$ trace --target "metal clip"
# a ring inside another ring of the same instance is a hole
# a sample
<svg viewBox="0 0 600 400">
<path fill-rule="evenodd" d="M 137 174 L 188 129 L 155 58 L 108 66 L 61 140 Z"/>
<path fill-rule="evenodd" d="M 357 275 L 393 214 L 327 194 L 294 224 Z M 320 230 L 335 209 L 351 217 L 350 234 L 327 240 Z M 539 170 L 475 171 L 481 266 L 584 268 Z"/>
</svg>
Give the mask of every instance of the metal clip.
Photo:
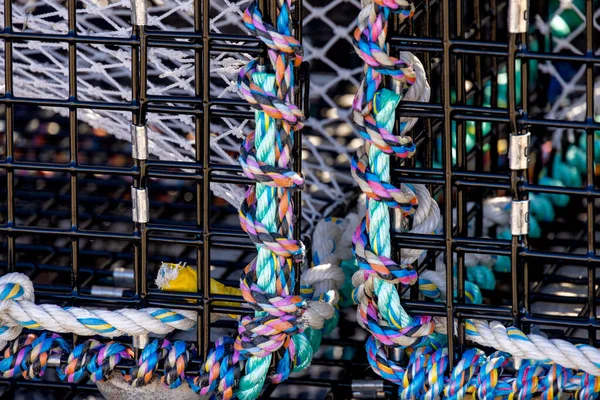
<svg viewBox="0 0 600 400">
<path fill-rule="evenodd" d="M 132 152 L 132 158 L 140 160 L 146 160 L 148 157 L 148 142 L 147 127 L 144 125 L 136 125 L 132 124 L 130 127 L 131 134 Z"/>
<path fill-rule="evenodd" d="M 135 336 L 132 337 L 132 344 L 134 348 L 139 349 L 144 349 L 149 343 L 149 337 L 146 333 L 141 335 Z"/>
<path fill-rule="evenodd" d="M 47 366 L 55 368 L 57 368 L 61 366 L 61 354 L 60 352 L 58 353 L 51 353 L 47 360 Z"/>
<path fill-rule="evenodd" d="M 147 17 L 146 0 L 131 0 L 132 12 L 132 24 L 139 26 L 143 26 L 147 24 Z"/>
<path fill-rule="evenodd" d="M 122 298 L 125 289 L 121 287 L 113 287 L 109 286 L 93 285 L 91 288 L 91 292 L 92 296 L 109 297 L 118 298 Z"/>
<path fill-rule="evenodd" d="M 134 271 L 133 269 L 129 269 L 122 267 L 115 267 L 113 270 L 113 278 L 115 286 L 126 287 L 130 287 L 134 281 L 135 277 Z"/>
<path fill-rule="evenodd" d="M 528 12 L 528 0 L 510 0 L 508 17 L 509 31 L 511 33 L 523 33 L 527 32 Z"/>
<path fill-rule="evenodd" d="M 132 207 L 133 221 L 137 223 L 147 223 L 149 219 L 149 202 L 148 193 L 147 189 L 139 189 L 132 187 L 131 195 L 132 199 Z"/>
<path fill-rule="evenodd" d="M 351 385 L 352 389 L 352 399 L 383 399 L 387 398 L 385 385 L 383 380 L 353 380 Z"/>
<path fill-rule="evenodd" d="M 512 170 L 522 170 L 527 169 L 529 160 L 529 150 L 531 134 L 528 132 L 525 134 L 510 134 L 509 152 L 510 168 Z"/>
<path fill-rule="evenodd" d="M 526 235 L 529 233 L 529 200 L 517 201 L 513 200 L 511 203 L 511 210 L 510 217 L 511 229 L 511 233 L 513 236 Z"/>
</svg>

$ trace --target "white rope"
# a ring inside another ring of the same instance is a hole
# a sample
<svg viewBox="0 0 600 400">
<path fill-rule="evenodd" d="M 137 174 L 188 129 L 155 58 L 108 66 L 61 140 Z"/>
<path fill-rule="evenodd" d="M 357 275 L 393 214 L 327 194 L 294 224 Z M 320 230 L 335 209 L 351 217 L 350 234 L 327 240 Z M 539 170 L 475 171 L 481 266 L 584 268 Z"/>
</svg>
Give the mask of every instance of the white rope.
<svg viewBox="0 0 600 400">
<path fill-rule="evenodd" d="M 470 324 L 466 332 L 466 338 L 481 346 L 490 347 L 511 354 L 515 359 L 532 360 L 556 363 L 564 367 L 583 371 L 591 375 L 600 376 L 600 350 L 591 346 L 585 345 L 576 346 L 564 340 L 558 339 L 549 339 L 537 334 L 526 334 L 514 327 L 507 328 L 500 321 L 470 320 L 465 324 Z M 447 289 L 445 283 L 445 271 L 425 271 L 421 275 L 437 285 L 443 297 L 446 297 Z M 443 334 L 448 334 L 447 319 L 443 317 L 435 317 L 436 332 Z"/>
<path fill-rule="evenodd" d="M 350 249 L 352 234 L 361 219 L 354 213 L 350 213 L 344 218 L 322 219 L 317 225 L 313 234 L 312 247 L 314 261 L 321 264 L 304 270 L 301 277 L 302 286 L 312 286 L 313 292 L 312 298 L 317 299 L 326 293 L 331 300 L 327 303 L 320 301 L 316 303 L 327 304 L 331 309 L 331 315 L 328 319 L 333 316 L 334 306 L 339 302 L 339 291 L 345 280 L 344 272 L 339 265 L 341 261 L 350 259 L 353 255 Z M 307 303 L 315 303 L 313 300 Z"/>
<path fill-rule="evenodd" d="M 110 338 L 120 336 L 138 336 L 151 334 L 160 335 L 165 335 L 174 330 L 189 330 L 195 326 L 197 316 L 195 311 L 182 310 L 170 311 L 156 308 L 107 310 L 72 307 L 65 308 L 52 304 L 46 304 L 38 305 L 34 303 L 33 285 L 26 275 L 19 273 L 11 273 L 0 277 L 0 292 L 4 290 L 8 284 L 17 284 L 25 291 L 21 297 L 10 300 L 3 300 L 0 304 L 0 326 L 12 328 L 0 335 L 0 339 L 5 341 L 15 339 L 20 333 L 22 328 L 41 329 L 59 333 L 73 333 L 83 336 L 101 335 Z"/>
</svg>

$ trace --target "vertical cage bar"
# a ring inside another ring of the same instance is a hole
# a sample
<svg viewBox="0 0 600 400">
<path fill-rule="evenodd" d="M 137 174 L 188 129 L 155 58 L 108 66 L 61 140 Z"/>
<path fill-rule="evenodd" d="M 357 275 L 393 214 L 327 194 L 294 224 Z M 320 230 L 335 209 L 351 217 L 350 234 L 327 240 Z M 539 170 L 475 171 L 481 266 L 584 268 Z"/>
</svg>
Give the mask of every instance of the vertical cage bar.
<svg viewBox="0 0 600 400">
<path fill-rule="evenodd" d="M 467 236 L 468 216 L 466 209 L 467 195 L 466 191 L 467 189 L 461 186 L 456 186 L 457 228 L 457 236 L 462 238 Z M 467 167 L 466 162 L 466 133 L 464 121 L 455 121 L 456 131 L 456 171 L 465 171 Z M 463 55 L 455 55 L 456 100 L 456 104 L 461 105 L 465 105 L 466 101 L 465 86 L 465 64 Z M 461 251 L 456 253 L 457 257 L 457 296 L 456 301 L 459 305 L 464 303 L 465 273 L 465 253 Z M 464 35 L 463 20 L 463 12 L 468 12 L 468 10 L 463 10 L 463 0 L 456 0 L 455 21 L 455 38 L 462 39 Z M 462 328 L 461 320 L 459 319 L 457 335 L 458 343 L 458 352 L 462 354 L 465 341 L 464 332 Z M 450 219 L 452 219 L 452 214 L 449 215 Z"/>
<path fill-rule="evenodd" d="M 595 153 L 595 130 L 588 128 L 585 132 L 586 136 L 587 150 L 586 170 L 587 186 L 588 190 L 593 190 L 595 186 L 595 170 L 594 165 Z M 595 220 L 595 207 L 596 201 L 593 196 L 586 197 L 587 209 L 587 251 L 588 257 L 594 257 L 596 252 L 595 247 L 596 237 Z M 594 72 L 595 64 L 591 63 L 586 63 L 586 121 L 593 123 L 595 118 L 594 111 Z M 586 55 L 593 56 L 595 51 L 594 42 L 594 36 L 595 32 L 594 21 L 593 0 L 586 0 L 586 7 L 585 11 L 586 23 Z M 588 274 L 588 316 L 590 320 L 595 321 L 597 317 L 596 302 L 596 291 L 595 287 L 596 275 L 596 266 L 592 264 L 587 266 Z M 588 332 L 589 345 L 596 346 L 597 341 L 596 330 L 591 328 Z"/>
<path fill-rule="evenodd" d="M 148 40 L 145 22 L 145 4 L 133 0 L 131 4 L 133 9 L 132 26 L 132 38 L 137 42 L 132 47 L 132 88 L 133 102 L 136 106 L 136 110 L 132 114 L 132 124 L 138 126 L 146 126 L 146 113 L 148 104 L 147 95 L 147 86 Z M 147 248 L 148 238 L 146 217 L 141 222 L 135 221 L 134 235 L 139 239 L 134 246 L 134 268 L 135 292 L 139 308 L 147 303 Z M 136 201 L 139 196 L 147 196 L 147 183 L 148 175 L 147 160 L 133 157 L 134 168 L 138 173 L 134 179 L 133 188 L 139 191 L 135 199 L 132 194 L 132 208 L 137 208 Z"/>
<path fill-rule="evenodd" d="M 452 113 L 451 92 L 452 88 L 451 79 L 451 18 L 450 5 L 452 0 L 441 0 L 440 7 L 440 13 L 443 41 L 442 101 L 444 116 L 443 156 L 444 184 L 444 231 L 447 293 L 446 294 L 446 306 L 447 326 L 454 327 L 454 298 L 453 291 L 454 287 L 453 276 L 453 252 L 454 248 L 453 241 L 453 177 L 452 154 Z M 455 360 L 454 335 L 449 333 L 448 342 L 449 371 L 453 368 Z"/>
<path fill-rule="evenodd" d="M 474 104 L 480 106 L 484 106 L 484 94 L 483 67 L 486 63 L 482 61 L 482 57 L 475 56 L 474 64 L 475 84 L 474 83 L 475 95 Z M 483 125 L 481 121 L 475 121 L 475 144 L 473 149 L 475 152 L 475 170 L 483 172 L 484 168 L 483 161 L 484 148 Z M 482 208 L 484 195 L 482 190 L 475 193 L 476 212 L 475 221 L 475 236 L 479 237 L 483 235 L 483 212 Z M 482 16 L 483 8 L 480 0 L 474 0 L 474 4 L 473 9 L 476 27 L 475 38 L 479 42 L 482 38 Z"/>
<path fill-rule="evenodd" d="M 519 30 L 515 31 L 513 27 L 521 25 L 512 19 L 515 15 L 509 12 L 509 30 L 508 39 L 507 92 L 507 101 L 510 131 L 511 134 L 523 134 L 527 132 L 525 126 L 520 126 L 518 120 L 521 115 L 525 115 L 527 111 L 527 77 L 528 71 L 527 62 L 521 62 L 517 55 L 519 48 L 517 44 L 517 38 L 523 47 L 527 42 L 527 28 L 524 33 Z M 513 319 L 513 326 L 520 327 L 520 311 L 523 289 L 521 284 L 525 274 L 523 261 L 520 255 L 520 246 L 526 246 L 526 235 L 518 235 L 514 234 L 511 239 L 511 311 Z M 511 197 L 513 201 L 527 200 L 527 194 L 521 190 L 521 186 L 526 180 L 524 170 L 511 169 L 510 186 Z M 521 105 L 517 101 L 517 91 L 516 70 L 517 62 L 521 63 Z M 523 16 L 517 15 L 519 19 Z M 526 11 L 518 9 L 522 12 Z"/>
<path fill-rule="evenodd" d="M 202 0 L 202 37 L 203 49 L 202 56 L 202 105 L 203 111 L 202 138 L 202 165 L 203 177 L 201 198 L 202 196 L 203 253 L 202 272 L 202 290 L 204 294 L 204 307 L 202 315 L 202 327 L 197 330 L 202 331 L 200 349 L 203 357 L 207 354 L 210 341 L 210 315 L 209 298 L 211 297 L 209 281 L 210 277 L 211 244 L 210 229 L 210 205 L 211 199 L 210 182 L 211 178 L 210 157 L 210 118 L 211 120 L 210 108 L 210 4 L 209 0 Z"/>
<path fill-rule="evenodd" d="M 296 240 L 301 240 L 302 232 L 302 190 L 295 190 L 292 194 L 294 214 L 295 216 L 293 238 Z M 293 170 L 302 173 L 302 136 L 304 132 L 304 128 L 294 133 L 294 147 L 292 153 Z M 296 39 L 302 44 L 302 22 L 301 18 L 302 12 L 303 0 L 295 0 L 296 6 L 294 14 L 296 18 L 293 18 L 292 25 L 295 28 L 293 33 Z M 295 281 L 294 290 L 295 294 L 300 295 L 300 281 L 302 270 L 302 264 L 295 265 Z M 301 108 L 303 103 L 301 82 L 297 79 L 296 91 L 301 95 L 295 96 L 295 104 Z M 303 78 L 309 80 L 309 76 Z M 304 112 L 308 113 L 310 110 L 308 109 Z M 304 116 L 308 118 L 309 114 Z M 308 74 L 308 70 L 304 71 Z M 295 74 L 298 78 L 298 73 Z M 306 84 L 309 85 L 310 81 Z"/>
<path fill-rule="evenodd" d="M 194 48 L 194 91 L 195 97 L 202 97 L 203 83 L 202 53 L 200 49 Z M 195 180 L 196 198 L 196 229 L 204 231 L 203 223 L 205 215 L 203 208 L 203 181 L 207 175 L 203 175 L 201 180 Z M 201 293 L 204 300 L 211 295 L 204 290 L 203 282 L 205 281 L 204 273 L 205 265 L 203 261 L 204 253 L 202 246 L 196 246 L 197 291 Z M 204 334 L 206 320 L 198 312 L 197 317 L 196 347 L 201 352 L 200 356 L 204 359 L 206 351 L 210 343 L 210 338 Z M 202 134 L 203 130 L 202 119 L 197 116 L 194 117 L 195 159 L 196 163 L 204 166 L 204 161 L 202 153 Z M 203 31 L 203 19 L 202 0 L 194 0 L 193 10 L 194 24 L 194 33 L 202 35 Z M 203 234 L 197 234 L 195 239 L 202 240 Z M 195 105 L 196 109 L 202 107 L 201 105 Z M 198 305 L 202 306 L 202 302 Z"/>
<path fill-rule="evenodd" d="M 4 45 L 5 49 L 4 53 L 5 59 L 5 93 L 4 98 L 9 100 L 13 98 L 13 45 L 11 37 L 6 37 Z M 14 107 L 12 103 L 5 103 L 6 133 L 6 163 L 14 163 Z M 6 169 L 7 181 L 7 218 L 6 225 L 10 228 L 14 227 L 16 223 L 15 218 L 14 168 L 10 167 Z M 10 230 L 7 234 L 7 269 L 9 273 L 15 271 L 15 236 Z M 4 27 L 5 31 L 10 33 L 13 29 L 12 22 L 12 1 L 4 1 Z"/>
<path fill-rule="evenodd" d="M 78 121 L 77 110 L 75 107 L 69 107 L 69 142 L 70 166 L 78 166 L 78 130 L 77 125 Z M 77 101 L 77 46 L 75 42 L 69 42 L 68 47 L 69 71 L 68 73 L 69 87 L 68 93 L 70 101 Z M 78 176 L 76 171 L 70 172 L 70 191 L 71 231 L 78 231 Z M 79 292 L 79 239 L 75 236 L 71 236 L 71 245 L 72 273 L 71 280 L 72 294 L 76 297 Z M 69 34 L 74 36 L 77 34 L 76 29 L 76 14 L 77 0 L 68 0 L 68 26 Z"/>
<path fill-rule="evenodd" d="M 523 235 L 519 237 L 518 247 L 515 249 L 518 253 L 518 264 L 511 267 L 518 272 L 517 278 L 523 283 L 517 292 L 518 298 L 518 308 L 517 313 L 521 313 L 521 307 L 524 306 L 526 314 L 530 314 L 529 304 L 525 305 L 529 294 L 529 267 L 527 258 L 521 256 L 521 252 L 528 249 L 529 245 L 529 239 L 528 235 Z M 529 98 L 528 93 L 529 85 L 530 65 L 527 60 L 521 60 L 521 101 L 519 117 L 528 116 L 529 106 Z M 516 171 L 517 196 L 519 200 L 528 200 L 528 195 L 527 191 L 521 188 L 528 183 L 528 170 Z M 517 49 L 519 51 L 526 51 L 528 44 L 528 34 L 527 30 L 519 34 L 521 46 L 521 50 Z M 525 136 L 529 131 L 529 126 L 523 125 L 519 127 L 518 133 Z M 511 187 L 512 185 L 512 174 L 516 172 L 511 170 Z M 514 247 L 511 242 L 511 253 Z M 513 236 L 513 241 L 517 238 Z M 526 24 L 529 25 L 529 20 Z"/>
</svg>

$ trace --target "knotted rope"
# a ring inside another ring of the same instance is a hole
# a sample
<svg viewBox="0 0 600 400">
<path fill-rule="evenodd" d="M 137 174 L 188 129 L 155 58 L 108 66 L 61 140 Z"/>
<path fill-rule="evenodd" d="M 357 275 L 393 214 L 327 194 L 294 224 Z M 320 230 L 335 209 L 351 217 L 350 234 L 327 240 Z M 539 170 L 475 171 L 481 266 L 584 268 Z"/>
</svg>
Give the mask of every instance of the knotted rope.
<svg viewBox="0 0 600 400">
<path fill-rule="evenodd" d="M 443 376 L 448 364 L 446 352 L 443 348 L 446 333 L 445 319 L 422 316 L 413 318 L 403 310 L 395 284 L 411 285 L 417 281 L 417 275 L 410 264 L 420 256 L 421 251 L 402 249 L 401 265 L 391 260 L 390 219 L 388 207 L 397 208 L 402 216 L 402 229 L 426 233 L 434 231 L 439 222 L 439 209 L 424 187 L 405 185 L 397 187 L 390 183 L 389 154 L 406 159 L 414 154 L 415 146 L 405 134 L 416 123 L 416 118 L 400 118 L 400 135 L 392 135 L 396 105 L 402 100 L 429 101 L 429 89 L 422 65 L 411 53 L 400 53 L 400 60 L 387 55 L 386 36 L 390 12 L 400 12 L 400 20 L 411 17 L 415 7 L 409 0 L 381 1 L 364 0 L 354 35 L 354 47 L 365 63 L 365 76 L 354 100 L 353 113 L 358 130 L 367 143 L 357 151 L 352 160 L 352 174 L 367 198 L 367 217 L 359 226 L 353 238 L 355 255 L 361 268 L 353 277 L 355 301 L 358 305 L 358 322 L 371 333 L 367 346 L 371 365 L 378 374 L 400 385 L 399 394 L 404 399 L 434 398 L 443 394 L 445 398 L 462 398 L 467 392 L 474 393 L 476 388 L 480 398 L 494 398 L 499 392 L 517 394 L 556 393 L 556 385 L 550 384 L 546 389 L 539 385 L 539 376 L 549 361 L 579 371 L 584 383 L 580 388 L 582 393 L 589 393 L 596 384 L 589 385 L 589 376 L 598 374 L 600 350 L 588 346 L 576 346 L 561 340 L 549 340 L 537 335 L 527 335 L 515 328 L 506 328 L 499 323 L 486 324 L 480 321 L 467 321 L 468 337 L 477 343 L 511 353 L 518 360 L 536 360 L 527 367 L 518 370 L 518 377 L 500 381 L 498 371 L 508 363 L 508 355 L 493 355 L 488 359 L 477 349 L 467 351 L 446 381 Z M 432 297 L 445 296 L 445 283 L 441 289 L 435 283 L 446 279 L 433 271 L 419 280 L 419 285 Z M 391 347 L 405 348 L 412 356 L 406 370 L 389 357 Z M 400 94 L 381 88 L 383 74 L 391 76 Z M 471 301 L 482 301 L 477 285 L 471 285 Z M 482 263 L 486 261 L 475 258 L 468 263 Z M 504 218 L 507 213 L 503 210 L 498 216 Z M 505 221 L 493 221 L 501 226 Z"/>
<path fill-rule="evenodd" d="M 291 20 L 292 0 L 278 0 L 276 23 L 271 25 L 264 21 L 257 1 L 252 2 L 244 14 L 244 24 L 266 45 L 271 70 L 267 72 L 268 66 L 261 65 L 255 60 L 247 64 L 240 72 L 238 83 L 241 94 L 257 111 L 255 115 L 256 130 L 244 139 L 240 155 L 240 162 L 246 175 L 257 183 L 249 188 L 240 210 L 240 223 L 257 247 L 258 255 L 243 271 L 240 286 L 244 299 L 256 310 L 255 317 L 244 317 L 241 321 L 234 347 L 240 358 L 247 360 L 235 394 L 240 399 L 257 398 L 267 378 L 276 383 L 286 380 L 291 372 L 303 370 L 312 360 L 312 349 L 307 339 L 302 333 L 308 325 L 318 329 L 334 314 L 333 306 L 326 301 L 308 302 L 301 297 L 293 294 L 295 270 L 304 260 L 304 245 L 294 238 L 294 220 L 292 190 L 300 190 L 304 183 L 300 174 L 292 170 L 292 152 L 295 132 L 302 128 L 305 118 L 303 112 L 294 103 L 294 68 L 301 64 L 304 53 L 300 44 L 292 35 Z M 273 353 L 277 353 L 275 367 L 271 369 Z"/>
<path fill-rule="evenodd" d="M 417 282 L 417 274 L 411 265 L 423 252 L 419 250 L 402 249 L 401 265 L 391 259 L 390 216 L 388 207 L 397 208 L 402 216 L 402 227 L 416 233 L 432 233 L 438 225 L 440 217 L 439 208 L 423 185 L 403 185 L 396 187 L 390 183 L 390 154 L 403 159 L 413 156 L 416 147 L 407 133 L 416 123 L 416 118 L 401 117 L 399 136 L 392 133 L 395 117 L 395 110 L 400 100 L 419 101 L 429 101 L 430 91 L 422 64 L 415 56 L 407 52 L 402 52 L 399 59 L 388 55 L 386 41 L 389 17 L 392 12 L 399 13 L 401 21 L 411 17 L 414 11 L 412 2 L 404 0 L 377 2 L 366 0 L 358 17 L 354 38 L 354 47 L 365 63 L 365 75 L 353 102 L 353 116 L 359 132 L 366 142 L 355 154 L 352 161 L 352 174 L 367 197 L 367 215 L 354 234 L 354 249 L 360 269 L 352 279 L 356 287 L 354 297 L 358 305 L 358 322 L 385 345 L 405 347 L 417 345 L 434 332 L 434 324 L 431 317 L 411 317 L 402 309 L 395 283 L 407 285 Z M 398 94 L 382 87 L 383 75 L 391 76 Z"/>
</svg>

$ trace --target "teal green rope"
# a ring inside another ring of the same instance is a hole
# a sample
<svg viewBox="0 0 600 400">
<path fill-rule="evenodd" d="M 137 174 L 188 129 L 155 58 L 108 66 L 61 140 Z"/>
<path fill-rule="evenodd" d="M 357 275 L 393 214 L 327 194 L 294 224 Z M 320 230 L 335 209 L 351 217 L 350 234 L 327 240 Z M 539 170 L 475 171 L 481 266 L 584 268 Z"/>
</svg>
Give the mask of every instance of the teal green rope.
<svg viewBox="0 0 600 400">
<path fill-rule="evenodd" d="M 262 111 L 255 111 L 255 119 L 256 123 L 255 136 L 256 157 L 259 162 L 275 166 L 276 162 L 275 150 L 277 134 L 276 121 Z M 265 383 L 272 360 L 272 354 L 263 358 L 250 357 L 246 363 L 244 376 L 240 380 L 236 396 L 241 400 L 257 398 Z M 256 197 L 257 201 L 256 212 L 256 219 L 264 224 L 268 231 L 277 232 L 276 220 L 277 216 L 277 189 L 258 182 L 256 182 Z M 276 255 L 267 248 L 257 246 L 258 253 L 256 263 L 257 284 L 264 292 L 276 293 L 276 280 L 275 271 L 277 260 Z M 266 92 L 275 94 L 275 75 L 257 72 L 252 75 L 255 84 Z M 266 312 L 256 312 L 255 316 L 264 316 Z"/>
<path fill-rule="evenodd" d="M 367 213 L 370 217 L 370 229 L 369 234 L 371 247 L 376 253 L 387 257 L 391 256 L 390 217 L 389 208 L 384 202 L 368 200 L 367 205 L 368 209 Z M 378 307 L 380 312 L 385 319 L 399 328 L 412 324 L 412 319 L 401 306 L 398 292 L 393 284 L 374 276 L 373 280 L 375 293 L 378 299 Z M 377 123 L 389 131 L 393 131 L 395 120 L 395 110 L 401 99 L 399 95 L 387 89 L 382 89 L 375 94 L 373 104 Z M 379 177 L 382 182 L 390 182 L 390 156 L 371 144 L 368 153 L 371 171 Z"/>
</svg>

